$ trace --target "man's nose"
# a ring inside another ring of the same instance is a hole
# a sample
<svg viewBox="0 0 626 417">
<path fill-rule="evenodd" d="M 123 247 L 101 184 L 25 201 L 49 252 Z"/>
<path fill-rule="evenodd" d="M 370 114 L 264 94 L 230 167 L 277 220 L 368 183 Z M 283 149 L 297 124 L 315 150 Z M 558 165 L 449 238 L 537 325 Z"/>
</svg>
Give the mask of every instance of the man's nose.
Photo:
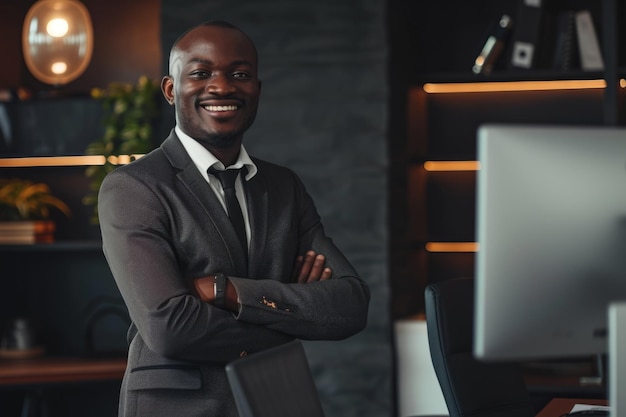
<svg viewBox="0 0 626 417">
<path fill-rule="evenodd" d="M 207 90 L 212 93 L 224 95 L 229 94 L 235 91 L 235 86 L 231 77 L 228 76 L 228 74 L 217 73 L 209 78 L 209 82 L 207 84 Z"/>
</svg>

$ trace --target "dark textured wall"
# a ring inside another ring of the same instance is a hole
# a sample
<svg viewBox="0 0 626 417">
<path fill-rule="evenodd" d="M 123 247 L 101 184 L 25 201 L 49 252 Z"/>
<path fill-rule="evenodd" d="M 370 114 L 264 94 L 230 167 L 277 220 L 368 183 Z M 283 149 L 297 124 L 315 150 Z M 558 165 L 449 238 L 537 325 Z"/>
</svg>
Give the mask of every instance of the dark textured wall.
<svg viewBox="0 0 626 417">
<path fill-rule="evenodd" d="M 315 200 L 327 230 L 371 287 L 372 297 L 368 327 L 360 334 L 342 342 L 306 342 L 307 350 L 327 417 L 373 416 L 391 416 L 394 412 L 392 358 L 389 306 L 386 211 L 386 143 L 387 111 L 385 6 L 382 0 L 339 1 L 335 0 L 247 0 L 236 2 L 228 0 L 163 0 L 161 27 L 165 60 L 173 40 L 186 28 L 203 20 L 225 19 L 244 29 L 256 43 L 260 53 L 260 76 L 264 84 L 257 121 L 246 137 L 245 144 L 252 154 L 291 167 L 300 175 Z"/>
</svg>

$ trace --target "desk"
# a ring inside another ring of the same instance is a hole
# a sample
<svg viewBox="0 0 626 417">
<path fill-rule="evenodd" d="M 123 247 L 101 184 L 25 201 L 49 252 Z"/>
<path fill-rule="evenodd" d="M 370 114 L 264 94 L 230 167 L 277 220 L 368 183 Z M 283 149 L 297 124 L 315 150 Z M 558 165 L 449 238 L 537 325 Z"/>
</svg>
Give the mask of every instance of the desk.
<svg viewBox="0 0 626 417">
<path fill-rule="evenodd" d="M 563 415 L 569 412 L 575 404 L 605 405 L 609 404 L 607 400 L 593 399 L 581 399 L 559 398 L 555 398 L 548 403 L 535 417 L 558 417 Z"/>
<path fill-rule="evenodd" d="M 585 377 L 596 374 L 593 368 L 593 364 L 590 360 L 585 362 L 569 362 L 565 361 L 556 363 L 538 364 L 532 367 L 528 367 L 524 368 L 524 373 L 525 381 L 532 399 L 534 407 L 539 410 L 547 406 L 553 398 L 569 398 L 578 399 L 582 402 L 589 399 L 598 400 L 602 400 L 606 399 L 608 395 L 606 385 L 585 384 L 581 383 L 581 377 Z"/>
<path fill-rule="evenodd" d="M 0 360 L 0 388 L 15 385 L 23 384 L 36 385 L 65 382 L 99 381 L 121 379 L 124 373 L 126 365 L 126 358 L 73 358 L 39 357 L 31 359 Z"/>
<path fill-rule="evenodd" d="M 543 395 L 552 398 L 558 397 L 561 398 L 589 398 L 600 399 L 607 398 L 607 389 L 605 385 L 589 384 L 584 384 L 580 382 L 580 377 L 576 376 L 533 376 L 525 375 L 525 382 L 530 392 L 536 395 Z"/>
</svg>

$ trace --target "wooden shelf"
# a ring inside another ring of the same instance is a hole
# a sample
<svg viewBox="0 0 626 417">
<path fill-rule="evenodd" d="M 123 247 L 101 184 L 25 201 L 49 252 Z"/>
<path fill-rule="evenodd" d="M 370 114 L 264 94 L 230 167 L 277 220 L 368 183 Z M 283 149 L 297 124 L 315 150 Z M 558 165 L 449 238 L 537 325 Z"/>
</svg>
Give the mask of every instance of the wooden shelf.
<svg viewBox="0 0 626 417">
<path fill-rule="evenodd" d="M 567 71 L 535 69 L 531 71 L 513 70 L 499 70 L 487 75 L 476 75 L 468 71 L 455 73 L 451 72 L 423 73 L 416 76 L 411 80 L 411 84 L 422 84 L 426 82 L 442 83 L 469 82 L 467 83 L 502 82 L 535 81 L 556 80 L 586 80 L 603 78 L 605 74 L 600 71 L 591 71 L 575 70 Z"/>
<path fill-rule="evenodd" d="M 22 244 L 0 244 L 0 250 L 3 252 L 59 252 L 102 251 L 102 242 L 98 240 L 86 240 L 84 241 L 58 241 L 50 243 Z"/>
<path fill-rule="evenodd" d="M 126 367 L 126 358 L 77 358 L 55 357 L 41 357 L 28 359 L 0 359 L 0 387 L 21 384 L 28 384 L 32 385 L 68 382 L 79 382 L 113 380 L 121 380 Z"/>
</svg>

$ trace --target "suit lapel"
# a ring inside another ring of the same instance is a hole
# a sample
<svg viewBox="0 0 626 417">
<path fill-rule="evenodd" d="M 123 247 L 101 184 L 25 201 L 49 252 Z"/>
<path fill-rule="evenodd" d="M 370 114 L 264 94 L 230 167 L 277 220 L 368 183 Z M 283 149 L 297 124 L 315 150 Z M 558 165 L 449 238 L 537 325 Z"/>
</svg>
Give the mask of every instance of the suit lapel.
<svg viewBox="0 0 626 417">
<path fill-rule="evenodd" d="M 268 193 L 267 184 L 263 177 L 263 173 L 258 164 L 256 165 L 259 170 L 255 176 L 248 181 L 245 181 L 244 187 L 246 194 L 247 209 L 250 225 L 251 234 L 249 254 L 249 272 L 248 276 L 251 278 L 256 278 L 256 272 L 262 260 L 267 238 L 268 216 Z"/>
<path fill-rule="evenodd" d="M 247 276 L 247 266 L 245 260 L 246 258 L 239 244 L 234 244 L 239 240 L 233 227 L 227 215 L 222 206 L 208 184 L 202 176 L 178 139 L 172 131 L 168 138 L 163 142 L 162 147 L 164 153 L 174 168 L 178 170 L 177 176 L 194 196 L 207 215 L 214 228 L 217 230 L 228 253 L 232 264 L 235 269 L 235 273 L 239 276 Z"/>
</svg>

